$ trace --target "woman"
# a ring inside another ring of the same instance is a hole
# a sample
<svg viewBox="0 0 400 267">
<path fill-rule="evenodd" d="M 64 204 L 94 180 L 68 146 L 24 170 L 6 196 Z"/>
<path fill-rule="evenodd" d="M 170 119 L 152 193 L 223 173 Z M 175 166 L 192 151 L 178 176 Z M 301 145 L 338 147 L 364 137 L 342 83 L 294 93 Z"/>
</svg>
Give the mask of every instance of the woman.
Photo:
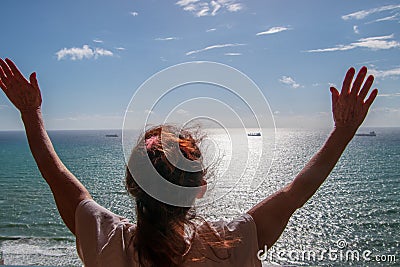
<svg viewBox="0 0 400 267">
<path fill-rule="evenodd" d="M 142 161 L 149 158 L 154 167 L 161 176 L 171 182 L 182 186 L 204 188 L 207 169 L 202 168 L 201 155 L 198 144 L 201 139 L 195 138 L 189 130 L 185 130 L 176 135 L 176 129 L 171 126 L 159 126 L 146 131 L 132 152 L 129 168 L 126 175 L 126 188 L 136 201 L 137 221 L 135 225 L 103 208 L 93 201 L 88 191 L 63 164 L 57 155 L 46 132 L 41 113 L 41 95 L 35 73 L 31 74 L 28 82 L 23 76 L 12 61 L 0 59 L 0 86 L 8 98 L 20 112 L 32 154 L 43 177 L 50 186 L 61 216 L 66 225 L 76 237 L 78 254 L 86 266 L 262 266 L 256 256 L 258 250 L 271 247 L 280 236 L 292 214 L 306 203 L 328 176 L 346 147 L 363 121 L 378 92 L 375 88 L 367 98 L 374 79 L 371 75 L 367 77 L 367 67 L 362 67 L 355 78 L 355 69 L 351 68 L 347 71 L 340 94 L 336 88 L 331 87 L 333 116 L 335 125 L 325 143 L 300 172 L 291 183 L 253 207 L 246 213 L 229 222 L 207 222 L 196 217 L 193 208 L 171 206 L 160 202 L 149 195 L 136 182 L 147 178 L 148 171 Z M 200 166 L 197 172 L 188 172 L 176 167 L 169 160 L 180 151 L 190 163 Z M 196 194 L 191 197 L 193 201 L 205 193 L 199 189 Z M 179 143 L 179 151 L 172 146 Z"/>
</svg>

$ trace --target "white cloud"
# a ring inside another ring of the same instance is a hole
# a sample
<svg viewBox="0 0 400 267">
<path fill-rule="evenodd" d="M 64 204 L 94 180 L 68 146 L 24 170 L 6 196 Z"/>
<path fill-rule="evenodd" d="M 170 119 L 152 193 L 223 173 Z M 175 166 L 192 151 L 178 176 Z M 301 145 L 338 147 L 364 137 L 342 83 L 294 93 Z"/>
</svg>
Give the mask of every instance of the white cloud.
<svg viewBox="0 0 400 267">
<path fill-rule="evenodd" d="M 394 14 L 396 15 L 384 17 L 379 19 L 377 19 L 374 21 L 372 22 L 377 22 L 386 21 L 395 20 L 399 17 L 399 13 Z"/>
<path fill-rule="evenodd" d="M 379 107 L 371 109 L 371 112 L 376 113 L 380 113 L 381 115 L 386 114 L 396 114 L 400 119 L 400 110 L 399 108 L 383 107 Z M 398 120 L 394 120 L 398 122 L 400 121 L 400 120 L 396 119 Z"/>
<path fill-rule="evenodd" d="M 366 24 L 370 24 L 379 22 L 390 21 L 398 21 L 400 24 L 400 13 L 396 13 L 393 15 L 384 17 L 373 20 L 365 23 Z"/>
<path fill-rule="evenodd" d="M 99 57 L 100 56 L 113 56 L 113 54 L 111 51 L 103 49 L 104 48 L 96 48 L 92 49 L 87 45 L 83 45 L 83 47 L 82 48 L 76 47 L 68 48 L 64 48 L 56 52 L 57 58 L 57 60 L 61 60 L 66 58 L 70 58 L 72 60 L 76 60 L 89 59 L 94 57 L 95 59 Z"/>
<path fill-rule="evenodd" d="M 216 28 L 211 28 L 207 30 L 205 31 L 207 32 L 211 32 L 216 31 Z"/>
<path fill-rule="evenodd" d="M 190 4 L 192 4 L 200 1 L 198 0 L 181 0 L 177 2 L 176 3 L 176 4 L 182 6 L 186 6 Z"/>
<path fill-rule="evenodd" d="M 235 43 L 233 44 L 221 44 L 209 46 L 202 49 L 190 51 L 186 53 L 186 55 L 190 55 L 195 54 L 206 51 L 214 49 L 216 49 L 228 47 L 233 47 L 242 46 L 246 44 Z"/>
<path fill-rule="evenodd" d="M 213 9 L 212 13 L 210 14 L 213 16 L 215 16 L 217 13 L 219 9 L 220 11 L 221 5 L 215 1 L 211 1 L 210 3 Z"/>
<path fill-rule="evenodd" d="M 116 50 L 123 51 L 127 49 L 123 47 L 115 47 Z"/>
<path fill-rule="evenodd" d="M 282 76 L 281 79 L 279 79 L 280 82 L 287 85 L 291 86 L 293 88 L 297 88 L 301 87 L 301 85 L 295 82 L 294 79 L 288 76 Z"/>
<path fill-rule="evenodd" d="M 187 115 L 190 113 L 186 110 L 182 109 L 178 109 L 176 112 L 177 114 L 182 115 Z"/>
<path fill-rule="evenodd" d="M 244 8 L 242 4 L 240 3 L 236 3 L 228 5 L 227 6 L 228 11 L 232 12 L 236 12 L 242 10 Z"/>
<path fill-rule="evenodd" d="M 197 9 L 195 5 L 190 4 L 182 8 L 185 10 L 186 11 L 187 11 L 195 13 L 196 9 Z"/>
<path fill-rule="evenodd" d="M 383 70 L 370 69 L 369 72 L 369 73 L 373 75 L 377 78 L 384 78 L 391 77 L 393 78 L 397 76 L 400 76 L 400 67 L 397 68 L 386 70 L 381 71 Z"/>
<path fill-rule="evenodd" d="M 400 109 L 398 108 L 382 107 L 377 107 L 379 108 L 374 108 L 370 111 L 377 112 L 393 113 L 399 113 L 400 116 Z"/>
<path fill-rule="evenodd" d="M 358 48 L 367 48 L 373 50 L 382 50 L 400 47 L 400 43 L 394 40 L 389 39 L 393 39 L 394 35 L 392 33 L 392 35 L 372 37 L 359 39 L 358 41 L 345 45 L 338 45 L 334 47 L 328 48 L 308 50 L 305 52 L 325 52 L 340 51 L 344 51 L 353 49 Z"/>
<path fill-rule="evenodd" d="M 81 48 L 75 47 L 67 49 L 68 48 L 64 48 L 60 50 L 56 53 L 58 61 L 59 60 L 63 59 L 69 56 L 72 60 L 81 60 L 84 58 L 89 58 L 93 57 L 94 53 L 92 49 L 87 45 L 85 45 Z"/>
<path fill-rule="evenodd" d="M 379 94 L 376 96 L 381 97 L 400 97 L 400 93 L 394 93 L 390 94 Z"/>
<path fill-rule="evenodd" d="M 176 40 L 180 39 L 177 37 L 167 37 L 163 38 L 156 38 L 153 40 L 160 41 L 165 41 Z"/>
<path fill-rule="evenodd" d="M 94 39 L 93 42 L 98 43 L 103 43 L 103 40 L 98 39 Z"/>
<path fill-rule="evenodd" d="M 230 56 L 240 56 L 243 54 L 241 53 L 226 53 L 223 55 Z"/>
<path fill-rule="evenodd" d="M 221 11 L 225 10 L 229 12 L 236 12 L 242 10 L 244 7 L 244 5 L 236 0 L 210 0 L 212 1 L 206 0 L 180 0 L 175 3 L 179 6 L 185 11 L 191 12 L 193 14 L 197 17 L 210 16 L 215 16 Z"/>
<path fill-rule="evenodd" d="M 352 44 L 358 47 L 364 47 L 369 48 L 373 50 L 388 49 L 393 48 L 400 47 L 400 43 L 396 41 L 388 39 L 393 39 L 394 35 L 392 34 L 393 35 L 384 36 L 372 37 L 359 39 L 359 41 Z"/>
<path fill-rule="evenodd" d="M 208 4 L 206 3 L 200 3 L 199 6 L 200 8 L 196 11 L 194 12 L 198 18 L 199 17 L 210 15 L 209 14 L 210 9 Z"/>
<path fill-rule="evenodd" d="M 338 46 L 331 48 L 316 49 L 310 50 L 305 51 L 308 52 L 327 52 L 338 51 L 342 51 L 349 50 L 354 48 L 356 48 L 350 45 L 338 45 Z"/>
<path fill-rule="evenodd" d="M 99 56 L 113 56 L 113 53 L 111 51 L 101 48 L 95 48 L 94 53 L 94 57 L 97 58 Z"/>
<path fill-rule="evenodd" d="M 133 16 L 138 16 L 139 14 L 140 13 L 134 11 L 129 13 Z"/>
<path fill-rule="evenodd" d="M 359 20 L 364 18 L 372 14 L 381 12 L 385 11 L 389 11 L 397 9 L 400 9 L 400 5 L 387 5 L 380 7 L 366 10 L 362 10 L 352 13 L 342 16 L 343 21 L 344 20 L 355 19 Z"/>
<path fill-rule="evenodd" d="M 290 30 L 290 28 L 288 27 L 282 26 L 278 26 L 280 27 L 273 27 L 269 29 L 266 31 L 260 32 L 256 34 L 257 36 L 261 35 L 265 35 L 277 33 L 288 30 Z"/>
<path fill-rule="evenodd" d="M 354 33 L 359 34 L 360 33 L 357 25 L 354 25 L 353 28 Z"/>
</svg>

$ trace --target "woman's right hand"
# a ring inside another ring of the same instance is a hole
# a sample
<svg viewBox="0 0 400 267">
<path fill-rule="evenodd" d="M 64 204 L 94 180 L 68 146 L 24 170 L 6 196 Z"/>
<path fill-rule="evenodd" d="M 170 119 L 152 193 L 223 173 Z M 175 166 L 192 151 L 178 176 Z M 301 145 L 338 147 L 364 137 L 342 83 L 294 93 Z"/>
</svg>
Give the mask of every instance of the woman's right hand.
<svg viewBox="0 0 400 267">
<path fill-rule="evenodd" d="M 336 128 L 341 128 L 345 129 L 354 135 L 358 128 L 364 120 L 370 107 L 377 95 L 378 91 L 377 88 L 373 90 L 368 98 L 366 98 L 374 80 L 374 76 L 370 75 L 365 79 L 367 72 L 367 67 L 362 67 L 353 83 L 352 83 L 355 73 L 355 69 L 351 68 L 347 71 L 340 94 L 335 87 L 331 87 L 330 90 L 332 94 L 332 106 L 333 116 Z"/>
<path fill-rule="evenodd" d="M 36 76 L 35 72 L 30 75 L 29 81 L 24 77 L 13 62 L 9 58 L 4 61 L 0 58 L 0 86 L 8 98 L 21 113 L 36 110 L 40 108 L 42 101 L 41 95 Z"/>
</svg>

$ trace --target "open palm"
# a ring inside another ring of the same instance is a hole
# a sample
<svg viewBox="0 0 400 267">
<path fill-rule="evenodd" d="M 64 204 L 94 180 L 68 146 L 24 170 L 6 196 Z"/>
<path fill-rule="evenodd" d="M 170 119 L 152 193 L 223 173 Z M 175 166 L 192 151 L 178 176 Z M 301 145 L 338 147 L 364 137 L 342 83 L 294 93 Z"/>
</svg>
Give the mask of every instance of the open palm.
<svg viewBox="0 0 400 267">
<path fill-rule="evenodd" d="M 0 59 L 0 86 L 6 95 L 9 99 L 21 112 L 26 111 L 38 109 L 41 106 L 42 100 L 40 91 L 36 77 L 36 73 L 35 72 L 30 75 L 29 81 L 24 77 L 13 62 L 9 59 L 4 60 Z"/>
<path fill-rule="evenodd" d="M 359 72 L 353 83 L 352 83 L 355 73 L 355 69 L 351 68 L 347 71 L 340 94 L 336 88 L 331 87 L 332 99 L 332 108 L 335 125 L 337 127 L 342 127 L 347 128 L 352 131 L 356 131 L 366 117 L 368 110 L 378 93 L 377 89 L 373 90 L 368 98 L 366 98 L 374 80 L 373 76 L 370 74 L 364 82 L 367 72 L 367 67 L 362 67 Z"/>
</svg>

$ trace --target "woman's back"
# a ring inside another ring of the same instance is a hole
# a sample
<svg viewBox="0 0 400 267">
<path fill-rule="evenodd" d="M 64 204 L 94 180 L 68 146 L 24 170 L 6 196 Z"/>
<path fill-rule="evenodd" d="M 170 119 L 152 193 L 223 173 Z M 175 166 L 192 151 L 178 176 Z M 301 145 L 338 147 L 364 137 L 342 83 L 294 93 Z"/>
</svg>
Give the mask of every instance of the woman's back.
<svg viewBox="0 0 400 267">
<path fill-rule="evenodd" d="M 133 240 L 136 233 L 136 225 L 102 207 L 92 200 L 84 200 L 79 205 L 76 212 L 76 232 L 78 253 L 86 266 L 139 266 L 136 250 L 133 245 Z M 191 266 L 195 267 L 208 266 L 261 266 L 257 256 L 258 247 L 256 227 L 251 215 L 245 214 L 229 222 L 226 222 L 222 220 L 213 222 L 199 221 L 195 230 L 186 236 L 187 250 L 184 255 L 185 261 L 181 266 Z M 212 246 L 212 243 L 217 243 L 221 240 L 225 240 L 226 237 L 238 239 L 233 246 L 227 248 L 223 247 Z"/>
</svg>

